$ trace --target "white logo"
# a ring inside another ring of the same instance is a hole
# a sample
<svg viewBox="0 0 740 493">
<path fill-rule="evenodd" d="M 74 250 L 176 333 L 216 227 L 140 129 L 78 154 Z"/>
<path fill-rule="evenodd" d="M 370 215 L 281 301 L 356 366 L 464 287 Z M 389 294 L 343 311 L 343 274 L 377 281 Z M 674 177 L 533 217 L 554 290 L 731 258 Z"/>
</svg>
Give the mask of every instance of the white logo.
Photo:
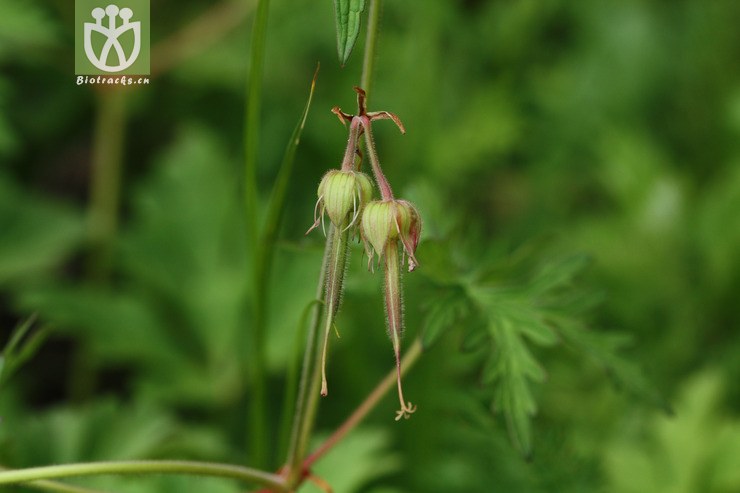
<svg viewBox="0 0 740 493">
<path fill-rule="evenodd" d="M 92 64 L 99 69 L 108 72 L 119 72 L 129 67 L 136 61 L 141 49 L 141 22 L 129 22 L 133 15 L 133 11 L 129 8 L 120 9 L 117 5 L 112 4 L 107 6 L 105 10 L 99 7 L 92 10 L 91 15 L 97 21 L 93 23 L 84 23 L 84 48 L 87 57 Z M 134 46 L 128 57 L 124 54 L 124 50 L 118 38 L 128 30 L 132 30 L 134 35 Z M 95 30 L 107 38 L 98 57 L 94 51 L 92 44 L 92 35 Z M 118 61 L 118 65 L 108 65 L 108 59 L 112 48 L 115 52 Z M 124 21 L 120 26 L 116 27 L 117 15 Z M 108 20 L 108 27 L 103 26 L 103 19 L 107 14 Z"/>
</svg>

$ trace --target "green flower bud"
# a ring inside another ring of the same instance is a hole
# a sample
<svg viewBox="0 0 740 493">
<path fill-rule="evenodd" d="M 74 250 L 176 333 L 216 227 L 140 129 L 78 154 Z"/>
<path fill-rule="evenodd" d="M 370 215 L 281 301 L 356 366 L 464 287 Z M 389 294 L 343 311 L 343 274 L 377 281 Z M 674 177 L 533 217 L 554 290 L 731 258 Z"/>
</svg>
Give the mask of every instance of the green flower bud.
<svg viewBox="0 0 740 493">
<path fill-rule="evenodd" d="M 320 183 L 317 194 L 318 198 L 315 209 L 315 221 L 308 232 L 317 227 L 324 214 L 328 214 L 330 221 L 338 228 L 348 228 L 356 223 L 365 204 L 369 202 L 372 196 L 372 183 L 369 177 L 363 173 L 349 170 L 331 170 L 325 174 Z"/>
<path fill-rule="evenodd" d="M 370 201 L 365 207 L 361 223 L 361 230 L 369 260 L 371 260 L 376 253 L 380 259 L 388 242 L 400 240 L 403 244 L 405 253 L 409 258 L 409 271 L 414 270 L 418 263 L 415 257 L 415 251 L 421 234 L 421 219 L 416 209 L 410 202 L 403 200 Z"/>
</svg>

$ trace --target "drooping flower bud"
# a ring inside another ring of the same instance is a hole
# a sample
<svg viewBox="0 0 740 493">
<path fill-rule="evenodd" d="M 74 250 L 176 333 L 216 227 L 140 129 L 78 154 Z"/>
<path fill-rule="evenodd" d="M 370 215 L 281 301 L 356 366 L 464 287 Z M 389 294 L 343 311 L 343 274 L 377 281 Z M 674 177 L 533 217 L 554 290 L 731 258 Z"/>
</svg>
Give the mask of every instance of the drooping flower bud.
<svg viewBox="0 0 740 493">
<path fill-rule="evenodd" d="M 325 212 L 329 217 L 331 222 L 338 228 L 345 229 L 356 224 L 365 204 L 369 202 L 372 196 L 372 183 L 369 177 L 363 173 L 350 170 L 338 170 L 334 169 L 326 173 L 320 183 L 317 194 L 318 198 L 315 209 L 314 216 L 315 222 L 307 233 L 317 227 Z"/>
<path fill-rule="evenodd" d="M 372 267 L 372 261 L 375 254 L 385 260 L 385 307 L 388 324 L 388 332 L 392 342 L 396 360 L 398 394 L 400 406 L 396 419 L 407 418 L 416 410 L 415 406 L 405 400 L 402 389 L 400 356 L 403 327 L 403 308 L 402 286 L 399 271 L 403 261 L 398 254 L 402 252 L 408 256 L 408 267 L 411 272 L 418 264 L 415 256 L 415 251 L 419 241 L 421 230 L 421 218 L 415 207 L 409 201 L 389 199 L 371 202 L 366 205 L 361 222 L 361 232 L 369 259 L 369 267 Z M 404 247 L 399 253 L 399 241 Z"/>
<path fill-rule="evenodd" d="M 418 264 L 415 255 L 421 232 L 421 219 L 417 210 L 410 202 L 403 200 L 383 200 L 368 203 L 365 207 L 361 223 L 362 236 L 365 242 L 365 247 L 371 264 L 375 253 L 380 258 L 385 251 L 388 242 L 400 240 L 404 248 L 404 252 L 408 257 L 408 271 L 413 271 Z"/>
</svg>

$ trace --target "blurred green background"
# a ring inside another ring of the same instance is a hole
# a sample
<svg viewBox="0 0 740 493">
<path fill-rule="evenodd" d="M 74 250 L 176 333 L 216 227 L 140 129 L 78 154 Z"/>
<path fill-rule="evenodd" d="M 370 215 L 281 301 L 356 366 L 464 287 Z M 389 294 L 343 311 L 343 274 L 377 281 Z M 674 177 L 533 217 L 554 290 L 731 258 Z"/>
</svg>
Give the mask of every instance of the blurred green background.
<svg viewBox="0 0 740 493">
<path fill-rule="evenodd" d="M 401 137 L 391 123 L 375 125 L 380 157 L 397 194 L 416 202 L 425 221 L 418 272 L 406 276 L 407 342 L 442 315 L 429 311 L 440 295 L 482 268 L 493 282 L 517 283 L 519 272 L 506 266 L 520 254 L 526 266 L 580 253 L 592 260 L 575 281 L 591 309 L 574 316 L 596 334 L 626 333 L 633 341 L 618 354 L 642 367 L 647 393 L 667 402 L 673 414 L 612 384 L 603 366 L 572 344 L 530 346 L 547 379 L 530 387 L 540 410 L 532 422 L 532 460 L 524 460 L 510 441 L 502 415 L 487 412 L 492 391 L 480 381 L 487 348 L 459 352 L 471 319 L 457 315 L 405 379 L 407 397 L 420 408 L 410 421 L 393 422 L 395 396 L 389 395 L 362 426 L 315 468 L 339 492 L 582 492 L 727 493 L 740 491 L 740 254 L 740 1 L 585 1 L 385 0 L 369 109 L 395 111 L 409 131 Z M 0 346 L 31 312 L 38 316 L 27 338 L 35 355 L 0 380 L 0 465 L 18 467 L 86 460 L 171 457 L 248 463 L 246 412 L 251 390 L 245 366 L 250 313 L 245 303 L 252 239 L 245 234 L 242 200 L 244 101 L 254 3 L 152 0 L 152 76 L 150 86 L 102 90 L 74 84 L 74 3 L 67 0 L 0 0 Z M 321 234 L 302 235 L 311 223 L 317 183 L 325 171 L 340 164 L 347 133 L 329 111 L 335 105 L 354 112 L 365 29 L 346 68 L 337 63 L 332 1 L 272 0 L 269 17 L 259 163 L 260 205 L 267 200 L 285 146 L 303 107 L 316 63 L 321 63 L 314 101 L 298 152 L 270 285 L 267 356 L 270 469 L 280 467 L 279 421 L 288 366 L 301 346 L 300 319 L 315 290 L 323 246 Z M 359 245 L 354 250 L 329 368 L 331 395 L 320 402 L 318 436 L 328 435 L 393 366 L 391 346 L 385 333 L 379 275 L 366 273 Z M 229 481 L 158 478 L 92 478 L 81 483 L 121 492 L 241 491 Z M 108 166 L 112 175 L 94 173 L 95 166 Z"/>
</svg>

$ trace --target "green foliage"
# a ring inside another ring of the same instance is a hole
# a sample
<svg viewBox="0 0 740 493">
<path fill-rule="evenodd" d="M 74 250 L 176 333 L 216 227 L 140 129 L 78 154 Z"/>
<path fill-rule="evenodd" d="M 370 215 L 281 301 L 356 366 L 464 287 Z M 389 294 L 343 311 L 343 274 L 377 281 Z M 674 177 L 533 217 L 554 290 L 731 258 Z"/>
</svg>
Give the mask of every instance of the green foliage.
<svg viewBox="0 0 740 493">
<path fill-rule="evenodd" d="M 740 474 L 736 460 L 740 451 L 740 420 L 735 416 L 729 416 L 721 410 L 724 382 L 722 375 L 714 371 L 705 371 L 690 378 L 683 387 L 676 405 L 676 414 L 673 418 L 662 414 L 652 414 L 639 421 L 632 419 L 623 424 L 624 430 L 605 447 L 606 469 L 613 485 L 613 491 L 620 493 L 634 493 L 646 491 L 680 493 L 688 492 L 727 493 L 740 489 Z"/>
<path fill-rule="evenodd" d="M 35 198 L 7 179 L 0 174 L 0 231 L 2 231 L 2 242 L 0 242 L 0 285 L 18 282 L 34 272 L 41 272 L 60 263 L 73 249 L 79 246 L 83 231 L 80 214 L 40 198 Z"/>
<path fill-rule="evenodd" d="M 14 414 L 4 416 L 4 425 L 0 431 L 0 460 L 7 462 L 11 456 L 14 463 L 19 466 L 28 466 L 98 460 L 155 459 L 177 450 L 179 455 L 184 458 L 225 457 L 229 452 L 223 447 L 223 438 L 212 431 L 195 425 L 183 426 L 161 410 L 145 404 L 126 406 L 112 399 L 101 399 L 92 405 L 81 408 L 60 408 L 37 414 L 32 420 L 24 420 L 22 416 Z M 101 477 L 74 481 L 77 483 L 106 491 L 141 492 L 177 491 L 176 487 L 182 484 L 182 480 L 167 478 L 145 478 Z M 236 486 L 222 481 L 205 481 L 210 485 L 208 491 L 228 492 L 239 491 Z"/>
<path fill-rule="evenodd" d="M 315 467 L 315 474 L 330 484 L 335 491 L 359 491 L 365 485 L 385 476 L 398 472 L 402 465 L 402 459 L 397 452 L 393 451 L 390 433 L 386 430 L 364 427 L 346 438 Z M 305 487 L 306 492 L 317 492 L 322 491 L 316 487 Z"/>
<path fill-rule="evenodd" d="M 336 24 L 337 47 L 339 59 L 342 66 L 346 64 L 354 47 L 356 41 L 360 31 L 361 21 L 361 16 L 365 8 L 366 0 L 334 0 L 334 5 Z"/>
<path fill-rule="evenodd" d="M 740 164 L 739 2 L 671 2 L 408 2 L 383 2 L 371 102 L 399 114 L 409 132 L 401 140 L 380 126 L 375 135 L 385 170 L 399 195 L 416 203 L 424 222 L 416 272 L 405 275 L 405 349 L 420 334 L 426 351 L 403 382 L 419 411 L 409 421 L 393 422 L 393 399 L 386 399 L 314 472 L 347 493 L 414 491 L 525 492 L 736 491 L 737 417 L 740 406 L 740 337 L 738 333 Z M 3 350 L 0 402 L 0 466 L 16 467 L 74 460 L 179 457 L 246 464 L 247 418 L 254 394 L 249 370 L 255 314 L 250 302 L 257 237 L 246 232 L 245 219 L 272 227 L 265 295 L 265 437 L 280 442 L 278 420 L 288 423 L 295 378 L 285 376 L 305 340 L 302 316 L 314 298 L 323 238 L 302 235 L 311 223 L 318 179 L 340 162 L 347 135 L 328 109 L 352 107 L 361 57 L 348 57 L 369 2 L 339 2 L 335 13 L 311 0 L 270 3 L 259 24 L 265 39 L 252 42 L 249 34 L 256 11 L 239 18 L 210 17 L 196 0 L 153 2 L 153 43 L 177 41 L 174 66 L 156 75 L 148 87 L 125 90 L 119 231 L 110 243 L 111 271 L 94 282 L 87 275 L 88 258 L 96 253 L 85 232 L 100 100 L 92 88 L 73 84 L 73 1 L 0 0 L 0 346 Z M 328 436 L 391 368 L 376 277 L 370 276 L 355 244 L 329 367 L 333 393 L 319 404 L 317 435 Z M 260 121 L 252 170 L 257 213 L 243 217 L 244 94 L 249 50 L 264 51 L 261 97 L 251 121 Z M 158 478 L 93 478 L 79 483 L 121 492 L 239 491 L 231 481 Z M 319 60 L 323 67 L 289 180 L 279 166 L 306 99 L 306 85 Z M 278 469 L 285 457 L 268 449 L 270 471 Z M 204 19 L 195 37 L 176 34 Z M 276 182 L 285 201 L 267 202 Z M 39 314 L 32 328 L 22 330 L 30 312 Z"/>
<path fill-rule="evenodd" d="M 12 332 L 10 340 L 0 354 L 0 388 L 18 368 L 31 358 L 36 352 L 44 341 L 48 334 L 48 328 L 41 329 L 29 335 L 29 332 L 32 328 L 35 318 L 29 317 Z"/>
<path fill-rule="evenodd" d="M 184 131 L 179 140 L 158 162 L 158 173 L 140 188 L 134 199 L 135 224 L 121 238 L 120 270 L 125 282 L 115 289 L 63 284 L 34 287 L 23 292 L 20 299 L 23 306 L 36 307 L 57 324 L 60 331 L 83 335 L 105 362 L 135 363 L 148 376 L 140 382 L 144 389 L 162 399 L 189 402 L 209 401 L 221 403 L 235 400 L 240 377 L 242 315 L 248 271 L 238 212 L 239 202 L 227 160 L 216 139 L 206 131 L 193 128 Z"/>
<path fill-rule="evenodd" d="M 460 284 L 448 286 L 429 304 L 431 308 L 426 315 L 423 339 L 428 346 L 441 336 L 443 329 L 459 326 L 466 327 L 463 349 L 474 351 L 485 348 L 488 353 L 481 375 L 483 384 L 493 387 L 492 410 L 503 413 L 512 440 L 517 449 L 527 457 L 532 453 L 532 434 L 530 420 L 538 411 L 532 385 L 546 381 L 546 372 L 534 356 L 530 344 L 547 347 L 562 341 L 593 358 L 610 372 L 617 382 L 638 394 L 658 400 L 655 390 L 646 381 L 637 367 L 618 353 L 625 343 L 625 335 L 585 330 L 581 319 L 584 309 L 592 307 L 594 301 L 577 286 L 577 278 L 589 263 L 586 256 L 574 256 L 550 261 L 529 272 L 525 265 L 532 261 L 530 256 L 513 255 L 508 262 L 498 266 L 478 265 Z"/>
<path fill-rule="evenodd" d="M 58 27 L 44 7 L 38 2 L 34 0 L 23 0 L 19 1 L 7 0 L 0 0 L 0 10 L 3 14 L 0 18 L 0 63 L 17 56 L 18 52 L 28 53 L 33 52 L 37 53 L 42 49 L 48 49 L 52 47 L 58 35 Z"/>
</svg>

